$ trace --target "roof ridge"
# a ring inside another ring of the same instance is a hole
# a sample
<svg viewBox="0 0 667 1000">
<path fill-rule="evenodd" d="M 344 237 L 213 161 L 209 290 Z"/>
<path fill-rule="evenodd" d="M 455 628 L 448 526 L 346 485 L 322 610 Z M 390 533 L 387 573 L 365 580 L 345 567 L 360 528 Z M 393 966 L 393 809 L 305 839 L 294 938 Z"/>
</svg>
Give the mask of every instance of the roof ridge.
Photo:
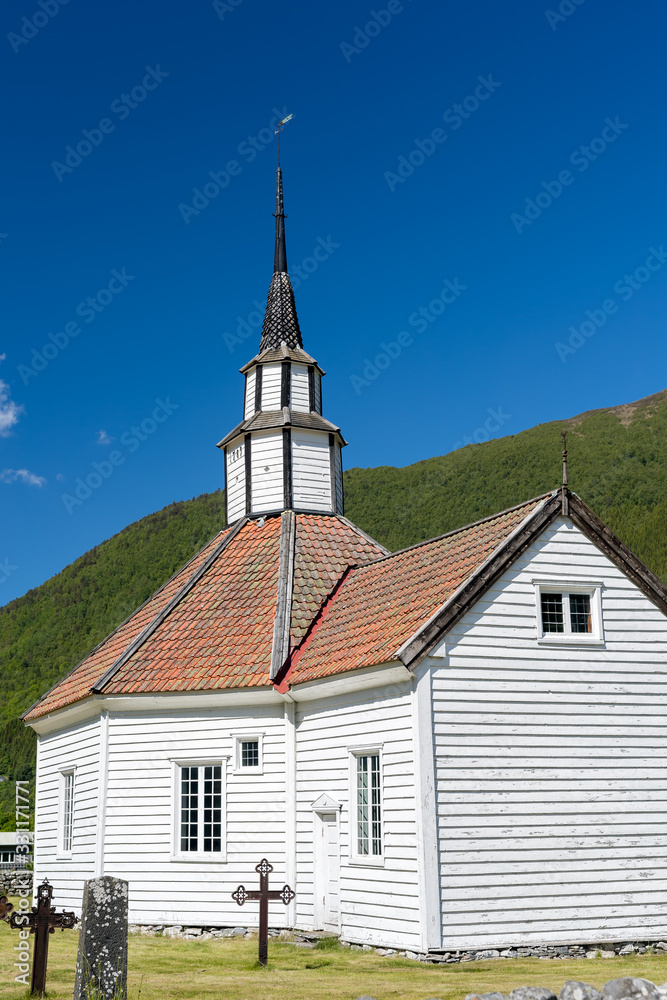
<svg viewBox="0 0 667 1000">
<path fill-rule="evenodd" d="M 228 527 L 219 531 L 209 539 L 159 587 L 152 593 L 122 621 L 79 660 L 65 675 L 61 677 L 20 715 L 21 720 L 31 713 L 41 702 L 69 677 L 109 640 L 115 635 L 138 614 L 193 562 L 205 549 L 211 545 L 218 536 L 229 531 Z"/>
<path fill-rule="evenodd" d="M 294 587 L 295 555 L 297 527 L 297 517 L 292 509 L 281 512 L 281 530 L 276 602 L 269 679 L 273 680 L 281 671 L 290 650 L 291 623 Z"/>
<path fill-rule="evenodd" d="M 533 503 L 545 500 L 560 491 L 556 490 L 540 495 L 529 500 L 480 519 L 455 529 L 392 552 L 375 560 L 371 563 L 366 563 L 359 567 L 362 570 L 378 563 L 421 547 L 453 536 L 467 530 L 516 511 Z"/>
<path fill-rule="evenodd" d="M 286 693 L 289 686 L 289 678 L 294 668 L 329 611 L 332 604 L 344 582 L 346 581 L 353 571 L 359 568 L 356 564 L 350 564 L 343 571 L 314 616 L 300 642 L 294 649 L 290 650 L 286 659 L 273 679 L 274 688 L 280 693 Z"/>
<path fill-rule="evenodd" d="M 151 621 L 126 648 L 123 652 L 91 687 L 92 694 L 101 693 L 103 689 L 127 661 L 154 633 L 171 612 L 192 589 L 213 564 L 221 553 L 238 534 L 243 526 L 248 523 L 248 518 L 243 517 L 226 535 L 173 597 L 154 617 Z"/>
<path fill-rule="evenodd" d="M 392 554 L 387 548 L 362 529 L 349 519 L 342 514 L 337 513 L 333 515 L 352 529 L 366 541 L 376 546 L 384 552 L 387 556 Z"/>
</svg>

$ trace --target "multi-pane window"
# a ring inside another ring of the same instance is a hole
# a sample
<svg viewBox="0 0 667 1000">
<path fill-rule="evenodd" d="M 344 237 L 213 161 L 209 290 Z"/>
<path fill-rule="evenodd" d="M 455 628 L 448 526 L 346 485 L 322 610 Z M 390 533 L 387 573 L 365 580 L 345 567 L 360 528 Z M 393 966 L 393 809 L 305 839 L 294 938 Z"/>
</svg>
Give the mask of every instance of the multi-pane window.
<svg viewBox="0 0 667 1000">
<path fill-rule="evenodd" d="M 180 765 L 180 814 L 179 845 L 181 853 L 216 854 L 222 853 L 222 809 L 223 805 L 222 768 L 221 764 L 208 764 L 204 765 Z"/>
<path fill-rule="evenodd" d="M 382 833 L 380 755 L 376 754 L 358 754 L 356 759 L 356 854 L 361 857 L 380 857 L 382 853 Z"/>
<path fill-rule="evenodd" d="M 263 744 L 264 738 L 263 734 L 253 733 L 243 733 L 235 736 L 235 768 L 237 772 L 253 773 L 258 774 L 263 773 Z"/>
<path fill-rule="evenodd" d="M 593 634 L 593 620 L 591 602 L 591 595 L 587 593 L 565 593 L 542 590 L 540 594 L 542 627 L 542 631 L 544 635 L 555 633 L 566 634 Z"/>
<path fill-rule="evenodd" d="M 241 767 L 246 768 L 251 767 L 258 768 L 260 763 L 259 742 L 256 738 L 251 740 L 241 740 L 240 745 L 240 761 Z"/>
<path fill-rule="evenodd" d="M 74 772 L 70 771 L 62 773 L 62 829 L 61 848 L 63 853 L 71 853 L 72 849 L 73 822 L 74 804 Z"/>
<path fill-rule="evenodd" d="M 592 633 L 591 601 L 590 594 L 569 594 L 570 619 L 571 631 L 574 633 Z"/>
</svg>

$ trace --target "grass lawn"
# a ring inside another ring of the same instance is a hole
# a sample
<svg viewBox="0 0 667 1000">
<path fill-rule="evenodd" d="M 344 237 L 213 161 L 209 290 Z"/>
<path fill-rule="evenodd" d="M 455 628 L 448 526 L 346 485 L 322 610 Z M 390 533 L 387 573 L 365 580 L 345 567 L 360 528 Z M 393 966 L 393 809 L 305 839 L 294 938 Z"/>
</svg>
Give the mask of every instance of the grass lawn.
<svg viewBox="0 0 667 1000">
<path fill-rule="evenodd" d="M 301 948 L 287 942 L 270 941 L 268 969 L 256 965 L 257 940 L 214 939 L 202 942 L 130 935 L 128 1000 L 294 1000 L 350 1000 L 365 993 L 381 1000 L 461 1000 L 469 992 L 498 990 L 506 993 L 520 985 L 546 985 L 557 993 L 566 979 L 581 979 L 599 988 L 610 979 L 623 976 L 640 976 L 661 984 L 667 979 L 667 955 L 632 956 L 590 960 L 497 960 L 440 966 L 425 964 L 337 947 Z M 72 1000 L 78 931 L 55 931 L 49 945 L 48 997 L 54 1000 Z M 0 996 L 5 1000 L 26 1000 L 27 989 L 14 981 L 14 947 L 19 934 L 0 922 Z"/>
</svg>

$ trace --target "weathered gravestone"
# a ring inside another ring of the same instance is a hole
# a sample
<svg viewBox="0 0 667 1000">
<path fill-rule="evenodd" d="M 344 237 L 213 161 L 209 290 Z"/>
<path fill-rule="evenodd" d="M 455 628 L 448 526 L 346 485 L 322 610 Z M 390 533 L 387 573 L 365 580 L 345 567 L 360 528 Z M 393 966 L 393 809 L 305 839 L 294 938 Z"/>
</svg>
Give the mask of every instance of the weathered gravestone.
<svg viewBox="0 0 667 1000">
<path fill-rule="evenodd" d="M 99 878 L 86 881 L 84 885 L 81 926 L 73 1000 L 126 1000 L 127 994 L 128 899 L 128 882 L 109 876 Z"/>
</svg>

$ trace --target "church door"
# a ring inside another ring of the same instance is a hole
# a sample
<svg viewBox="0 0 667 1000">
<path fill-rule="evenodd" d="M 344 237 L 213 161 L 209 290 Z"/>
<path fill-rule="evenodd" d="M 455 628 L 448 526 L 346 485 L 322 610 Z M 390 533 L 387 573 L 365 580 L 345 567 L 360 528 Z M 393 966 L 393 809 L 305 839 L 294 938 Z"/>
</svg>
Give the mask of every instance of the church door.
<svg viewBox="0 0 667 1000">
<path fill-rule="evenodd" d="M 340 865 L 339 854 L 338 815 L 334 812 L 316 813 L 315 834 L 315 921 L 317 929 L 338 932 L 339 928 L 339 871 Z"/>
</svg>

